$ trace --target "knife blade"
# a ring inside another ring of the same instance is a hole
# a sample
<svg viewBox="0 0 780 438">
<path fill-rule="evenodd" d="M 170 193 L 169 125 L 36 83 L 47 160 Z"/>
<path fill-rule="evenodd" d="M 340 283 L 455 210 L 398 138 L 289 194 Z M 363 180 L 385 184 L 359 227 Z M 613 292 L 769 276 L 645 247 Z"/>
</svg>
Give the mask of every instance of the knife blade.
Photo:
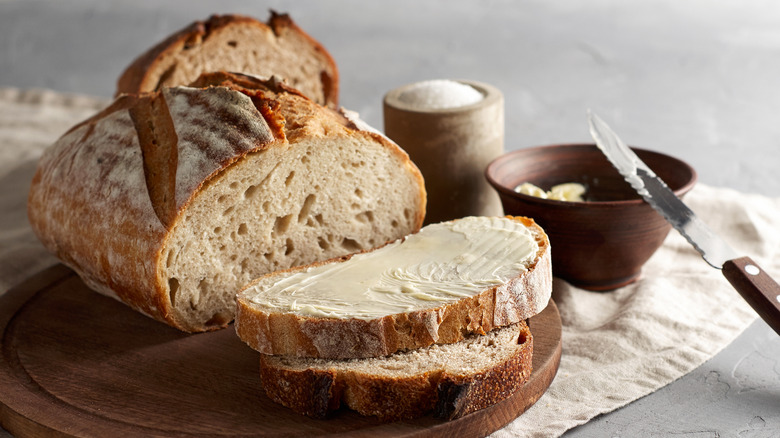
<svg viewBox="0 0 780 438">
<path fill-rule="evenodd" d="M 606 123 L 592 112 L 588 111 L 590 132 L 598 147 L 617 170 L 639 195 L 668 221 L 702 256 L 705 261 L 713 267 L 722 270 L 724 276 L 760 316 L 765 321 L 780 335 L 780 285 L 751 259 L 746 256 L 742 256 L 716 234 L 681 200 L 673 192 L 617 135 Z"/>
</svg>

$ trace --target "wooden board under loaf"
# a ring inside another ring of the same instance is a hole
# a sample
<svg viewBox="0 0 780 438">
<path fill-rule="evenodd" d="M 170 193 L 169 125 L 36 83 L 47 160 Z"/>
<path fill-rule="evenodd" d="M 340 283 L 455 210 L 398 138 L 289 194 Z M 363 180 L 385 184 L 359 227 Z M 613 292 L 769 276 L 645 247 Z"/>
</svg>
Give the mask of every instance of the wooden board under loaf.
<svg viewBox="0 0 780 438">
<path fill-rule="evenodd" d="M 430 415 L 413 420 L 386 423 L 348 411 L 341 411 L 331 420 L 317 420 L 304 417 L 274 403 L 263 394 L 258 371 L 259 355 L 244 345 L 231 330 L 189 335 L 148 319 L 113 300 L 94 293 L 68 268 L 58 265 L 35 276 L 0 297 L 0 423 L 15 436 L 118 436 L 133 437 L 166 436 L 348 436 L 377 438 L 403 435 L 415 437 L 479 437 L 487 435 L 509 423 L 539 399 L 555 376 L 561 353 L 561 322 L 554 302 L 528 322 L 534 336 L 533 373 L 527 383 L 505 401 L 452 421 L 437 420 Z"/>
</svg>

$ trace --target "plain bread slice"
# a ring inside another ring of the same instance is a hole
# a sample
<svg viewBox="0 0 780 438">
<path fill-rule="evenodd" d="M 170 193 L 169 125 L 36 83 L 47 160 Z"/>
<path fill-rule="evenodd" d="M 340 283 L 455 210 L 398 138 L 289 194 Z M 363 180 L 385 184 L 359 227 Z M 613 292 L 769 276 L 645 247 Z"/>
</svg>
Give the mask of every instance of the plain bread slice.
<svg viewBox="0 0 780 438">
<path fill-rule="evenodd" d="M 260 371 L 263 387 L 269 398 L 301 414 L 321 419 L 344 404 L 365 416 L 376 416 L 383 420 L 408 419 L 418 417 L 432 411 L 436 417 L 450 419 L 457 418 L 504 400 L 521 387 L 529 378 L 532 370 L 533 338 L 525 321 L 503 328 L 497 329 L 485 335 L 472 335 L 457 343 L 431 346 L 378 358 L 334 360 L 261 355 Z"/>
</svg>

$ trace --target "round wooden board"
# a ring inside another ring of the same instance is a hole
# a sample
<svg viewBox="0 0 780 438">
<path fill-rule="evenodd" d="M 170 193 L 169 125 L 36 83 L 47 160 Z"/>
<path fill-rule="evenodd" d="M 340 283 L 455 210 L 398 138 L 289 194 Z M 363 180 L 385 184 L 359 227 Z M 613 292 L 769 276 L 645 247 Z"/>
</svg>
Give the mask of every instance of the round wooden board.
<svg viewBox="0 0 780 438">
<path fill-rule="evenodd" d="M 554 378 L 561 355 L 561 323 L 557 308 L 552 300 L 545 311 L 530 320 L 534 341 L 533 372 L 529 382 L 507 400 L 493 406 L 452 421 L 437 420 L 429 415 L 415 420 L 383 423 L 344 409 L 328 420 L 316 420 L 298 415 L 266 398 L 260 386 L 257 354 L 238 339 L 232 327 L 221 331 L 191 335 L 180 332 L 137 313 L 120 303 L 89 290 L 74 272 L 60 264 L 42 272 L 0 297 L 0 423 L 16 436 L 330 436 L 359 436 L 376 438 L 386 436 L 484 436 L 506 425 L 538 400 Z"/>
</svg>

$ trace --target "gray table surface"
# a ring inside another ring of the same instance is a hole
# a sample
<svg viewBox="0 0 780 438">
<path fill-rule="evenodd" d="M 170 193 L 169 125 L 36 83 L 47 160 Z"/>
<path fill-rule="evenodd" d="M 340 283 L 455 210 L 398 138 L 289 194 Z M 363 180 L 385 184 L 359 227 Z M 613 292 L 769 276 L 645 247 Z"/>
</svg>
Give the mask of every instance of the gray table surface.
<svg viewBox="0 0 780 438">
<path fill-rule="evenodd" d="M 463 0 L 364 2 L 355 0 L 237 1 L 72 0 L 68 1 L 0 0 L 0 87 L 41 88 L 111 97 L 116 78 L 131 59 L 172 31 L 211 14 L 234 12 L 266 18 L 269 9 L 290 13 L 297 23 L 326 46 L 338 63 L 341 76 L 341 105 L 358 112 L 372 125 L 382 128 L 381 99 L 385 92 L 400 85 L 425 79 L 450 78 L 479 80 L 499 87 L 506 99 L 506 148 L 510 150 L 534 145 L 590 141 L 585 115 L 590 107 L 611 123 L 630 144 L 673 154 L 694 165 L 703 184 L 780 197 L 780 3 L 769 0 L 665 0 L 621 1 Z M 780 437 L 780 338 L 764 323 L 758 320 L 727 348 L 693 372 L 650 395 L 566 433 L 566 437 L 651 437 L 660 436 L 713 437 Z"/>
</svg>

